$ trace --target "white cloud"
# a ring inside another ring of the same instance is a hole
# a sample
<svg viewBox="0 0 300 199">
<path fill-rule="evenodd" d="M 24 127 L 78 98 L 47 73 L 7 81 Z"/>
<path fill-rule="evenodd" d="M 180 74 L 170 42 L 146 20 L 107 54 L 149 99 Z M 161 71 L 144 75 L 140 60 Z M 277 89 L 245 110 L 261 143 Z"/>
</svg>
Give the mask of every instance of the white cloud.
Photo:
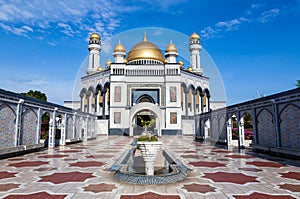
<svg viewBox="0 0 300 199">
<path fill-rule="evenodd" d="M 21 1 L 19 0 L 7 0 L 5 1 L 0 1 L 0 21 L 1 25 L 0 28 L 6 31 L 17 35 L 34 38 L 44 37 L 45 40 L 58 30 L 70 37 L 74 36 L 76 32 L 79 33 L 84 37 L 92 31 L 100 31 L 102 37 L 110 37 L 122 22 L 122 14 L 127 13 L 144 10 L 145 8 L 157 10 L 157 5 L 160 11 L 169 12 L 171 7 L 187 1 L 185 0 L 166 0 L 162 2 L 157 0 L 157 4 L 151 1 L 143 0 L 119 1 L 121 0 L 91 0 L 87 1 L 77 0 L 62 0 L 58 1 L 40 0 Z"/>
<path fill-rule="evenodd" d="M 62 28 L 61 32 L 67 35 L 68 36 L 72 36 L 70 37 L 74 36 L 74 32 L 71 27 L 70 25 L 63 23 L 58 23 L 57 26 Z"/>
<path fill-rule="evenodd" d="M 267 8 L 267 5 L 259 3 L 255 4 L 251 4 L 249 8 L 245 10 L 244 15 L 243 15 L 239 17 L 224 21 L 220 21 L 211 26 L 206 27 L 201 30 L 201 34 L 202 38 L 207 39 L 212 38 L 216 36 L 218 36 L 230 31 L 235 31 L 239 30 L 240 26 L 244 24 L 257 22 L 262 23 L 266 23 L 270 21 L 279 15 L 281 12 L 280 8 Z M 287 6 L 284 10 L 288 10 L 292 8 Z"/>
<path fill-rule="evenodd" d="M 34 31 L 29 27 L 27 26 L 21 26 L 23 27 L 19 28 L 12 26 L 1 23 L 0 24 L 0 28 L 4 30 L 6 32 L 21 36 L 23 36 L 27 37 L 27 33 L 30 32 Z"/>
<path fill-rule="evenodd" d="M 48 85 L 48 82 L 46 80 L 39 78 L 41 77 L 33 76 L 28 76 L 22 77 L 16 76 L 18 77 L 13 77 L 9 79 L 8 78 L 8 83 L 18 85 L 33 86 L 38 87 L 46 85 Z"/>
<path fill-rule="evenodd" d="M 271 20 L 275 18 L 275 17 L 279 15 L 280 11 L 280 9 L 276 8 L 273 9 L 265 11 L 262 13 L 260 18 L 258 18 L 258 21 L 262 23 L 266 23 Z"/>
</svg>

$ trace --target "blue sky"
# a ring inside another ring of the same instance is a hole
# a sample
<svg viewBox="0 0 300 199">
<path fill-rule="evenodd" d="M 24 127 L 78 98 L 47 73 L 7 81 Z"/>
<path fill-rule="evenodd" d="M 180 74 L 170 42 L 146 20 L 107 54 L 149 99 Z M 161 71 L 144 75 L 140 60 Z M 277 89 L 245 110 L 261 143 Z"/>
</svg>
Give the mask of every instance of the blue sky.
<svg viewBox="0 0 300 199">
<path fill-rule="evenodd" d="M 210 55 L 216 64 L 223 78 L 228 104 L 232 104 L 258 98 L 257 90 L 261 96 L 295 88 L 296 79 L 300 79 L 300 30 L 299 26 L 300 14 L 300 0 L 265 0 L 245 1 L 237 0 L 219 1 L 197 0 L 193 1 L 181 0 L 148 1 L 144 0 L 126 1 L 116 0 L 104 1 L 62 0 L 58 1 L 36 0 L 27 1 L 15 0 L 0 1 L 0 88 L 17 92 L 24 92 L 30 89 L 39 90 L 46 93 L 49 101 L 62 104 L 64 100 L 70 100 L 74 81 L 81 64 L 88 54 L 87 45 L 87 40 L 90 33 L 96 31 L 100 33 L 104 42 L 115 35 L 131 29 L 145 27 L 159 27 L 171 29 L 189 35 L 195 31 L 201 35 L 201 44 Z"/>
</svg>

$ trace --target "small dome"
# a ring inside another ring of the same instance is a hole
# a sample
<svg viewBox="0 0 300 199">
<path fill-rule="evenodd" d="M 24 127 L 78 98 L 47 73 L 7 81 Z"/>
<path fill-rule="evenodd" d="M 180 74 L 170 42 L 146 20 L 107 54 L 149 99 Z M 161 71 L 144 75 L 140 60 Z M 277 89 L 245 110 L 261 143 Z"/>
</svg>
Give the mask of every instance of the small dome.
<svg viewBox="0 0 300 199">
<path fill-rule="evenodd" d="M 170 44 L 167 45 L 169 46 L 167 46 L 165 51 L 166 53 L 173 52 L 177 53 L 177 48 L 176 47 L 172 42 L 171 40 Z"/>
<path fill-rule="evenodd" d="M 194 33 L 190 35 L 190 40 L 195 39 L 200 40 L 200 36 L 196 33 L 194 31 Z"/>
<path fill-rule="evenodd" d="M 121 52 L 126 53 L 126 49 L 125 49 L 124 45 L 119 42 L 114 48 L 114 52 Z"/>
<path fill-rule="evenodd" d="M 124 59 L 124 63 L 127 64 L 128 63 L 127 59 Z"/>
<path fill-rule="evenodd" d="M 111 67 L 110 66 L 112 62 L 111 60 L 107 60 L 105 64 L 107 69 Z"/>
<path fill-rule="evenodd" d="M 96 39 L 101 40 L 101 38 L 99 34 L 95 32 L 90 35 L 90 40 L 95 38 Z"/>
<path fill-rule="evenodd" d="M 97 70 L 98 72 L 102 72 L 103 71 L 102 67 L 98 67 Z"/>
<path fill-rule="evenodd" d="M 188 72 L 192 72 L 193 70 L 192 66 L 191 68 L 190 66 L 187 70 Z"/>
<path fill-rule="evenodd" d="M 152 43 L 147 41 L 146 34 L 144 37 L 144 40 L 140 42 L 133 47 L 131 49 L 128 54 L 127 60 L 130 62 L 134 60 L 138 60 L 149 59 L 156 60 L 162 62 L 164 62 L 164 59 L 161 51 L 156 45 Z"/>
<path fill-rule="evenodd" d="M 181 60 L 179 60 L 178 63 L 179 63 L 181 68 L 184 68 L 184 62 Z"/>
</svg>

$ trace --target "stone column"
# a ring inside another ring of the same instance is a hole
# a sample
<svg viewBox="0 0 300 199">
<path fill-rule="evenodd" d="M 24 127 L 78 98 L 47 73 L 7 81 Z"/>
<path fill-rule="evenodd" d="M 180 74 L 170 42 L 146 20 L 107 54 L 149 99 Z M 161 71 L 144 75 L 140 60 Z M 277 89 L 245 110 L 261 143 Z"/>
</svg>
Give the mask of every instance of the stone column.
<svg viewBox="0 0 300 199">
<path fill-rule="evenodd" d="M 105 119 L 105 115 L 106 103 L 106 92 L 103 92 L 102 97 L 103 104 L 102 109 L 102 119 Z"/>
<path fill-rule="evenodd" d="M 68 126 L 67 121 L 67 115 L 65 112 L 64 117 L 61 124 L 61 134 L 60 145 L 66 145 L 66 140 L 65 142 L 66 138 L 66 136 L 67 124 Z"/>
<path fill-rule="evenodd" d="M 244 119 L 242 116 L 241 118 L 239 117 L 238 127 L 239 135 L 238 137 L 239 141 L 238 139 L 239 143 L 239 147 L 240 149 L 244 149 L 245 148 L 244 143 Z"/>
<path fill-rule="evenodd" d="M 230 146 L 232 143 L 232 121 L 231 117 L 230 117 L 227 122 L 227 146 Z"/>
<path fill-rule="evenodd" d="M 56 123 L 55 125 L 56 119 L 55 121 L 56 117 L 56 113 L 58 109 L 59 108 L 55 107 L 53 112 L 52 114 L 52 118 L 50 118 L 49 125 L 49 134 L 48 147 L 50 148 L 54 148 L 55 146 L 55 139 Z"/>
<path fill-rule="evenodd" d="M 77 112 L 76 112 L 74 113 L 73 114 L 73 122 L 72 126 L 73 124 L 72 129 L 72 139 L 75 139 L 76 129 L 76 118 Z"/>
<path fill-rule="evenodd" d="M 38 144 L 40 143 L 40 136 L 41 122 L 42 117 L 41 119 L 42 115 L 41 114 L 41 108 L 38 108 L 37 117 L 38 121 L 37 119 L 37 126 L 36 135 L 36 139 L 35 143 Z"/>
<path fill-rule="evenodd" d="M 15 147 L 17 147 L 20 143 L 20 130 L 21 126 L 22 110 L 22 105 L 24 102 L 24 100 L 23 99 L 19 99 L 19 101 L 17 107 L 16 116 L 15 131 Z"/>
</svg>

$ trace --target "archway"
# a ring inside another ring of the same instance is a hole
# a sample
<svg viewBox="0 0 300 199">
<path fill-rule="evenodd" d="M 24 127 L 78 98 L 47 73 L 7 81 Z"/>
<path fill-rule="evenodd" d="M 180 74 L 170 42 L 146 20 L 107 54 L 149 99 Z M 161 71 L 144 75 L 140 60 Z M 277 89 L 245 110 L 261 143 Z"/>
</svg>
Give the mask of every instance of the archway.
<svg viewBox="0 0 300 199">
<path fill-rule="evenodd" d="M 130 136 L 137 135 L 141 134 L 143 129 L 142 125 L 141 124 L 141 119 L 148 121 L 153 120 L 151 119 L 155 120 L 155 124 L 148 130 L 152 131 L 155 135 L 161 136 L 161 125 L 160 127 L 161 121 L 161 111 L 159 107 L 158 106 L 148 102 L 144 102 L 133 106 L 130 111 L 130 127 L 129 134 Z"/>
<path fill-rule="evenodd" d="M 152 111 L 148 110 L 142 110 L 135 115 L 134 120 L 135 126 L 133 130 L 133 135 L 141 135 L 144 130 L 143 123 L 143 121 L 148 122 L 155 121 L 155 123 L 147 128 L 148 131 L 154 134 L 157 134 L 156 127 L 156 116 Z"/>
</svg>

